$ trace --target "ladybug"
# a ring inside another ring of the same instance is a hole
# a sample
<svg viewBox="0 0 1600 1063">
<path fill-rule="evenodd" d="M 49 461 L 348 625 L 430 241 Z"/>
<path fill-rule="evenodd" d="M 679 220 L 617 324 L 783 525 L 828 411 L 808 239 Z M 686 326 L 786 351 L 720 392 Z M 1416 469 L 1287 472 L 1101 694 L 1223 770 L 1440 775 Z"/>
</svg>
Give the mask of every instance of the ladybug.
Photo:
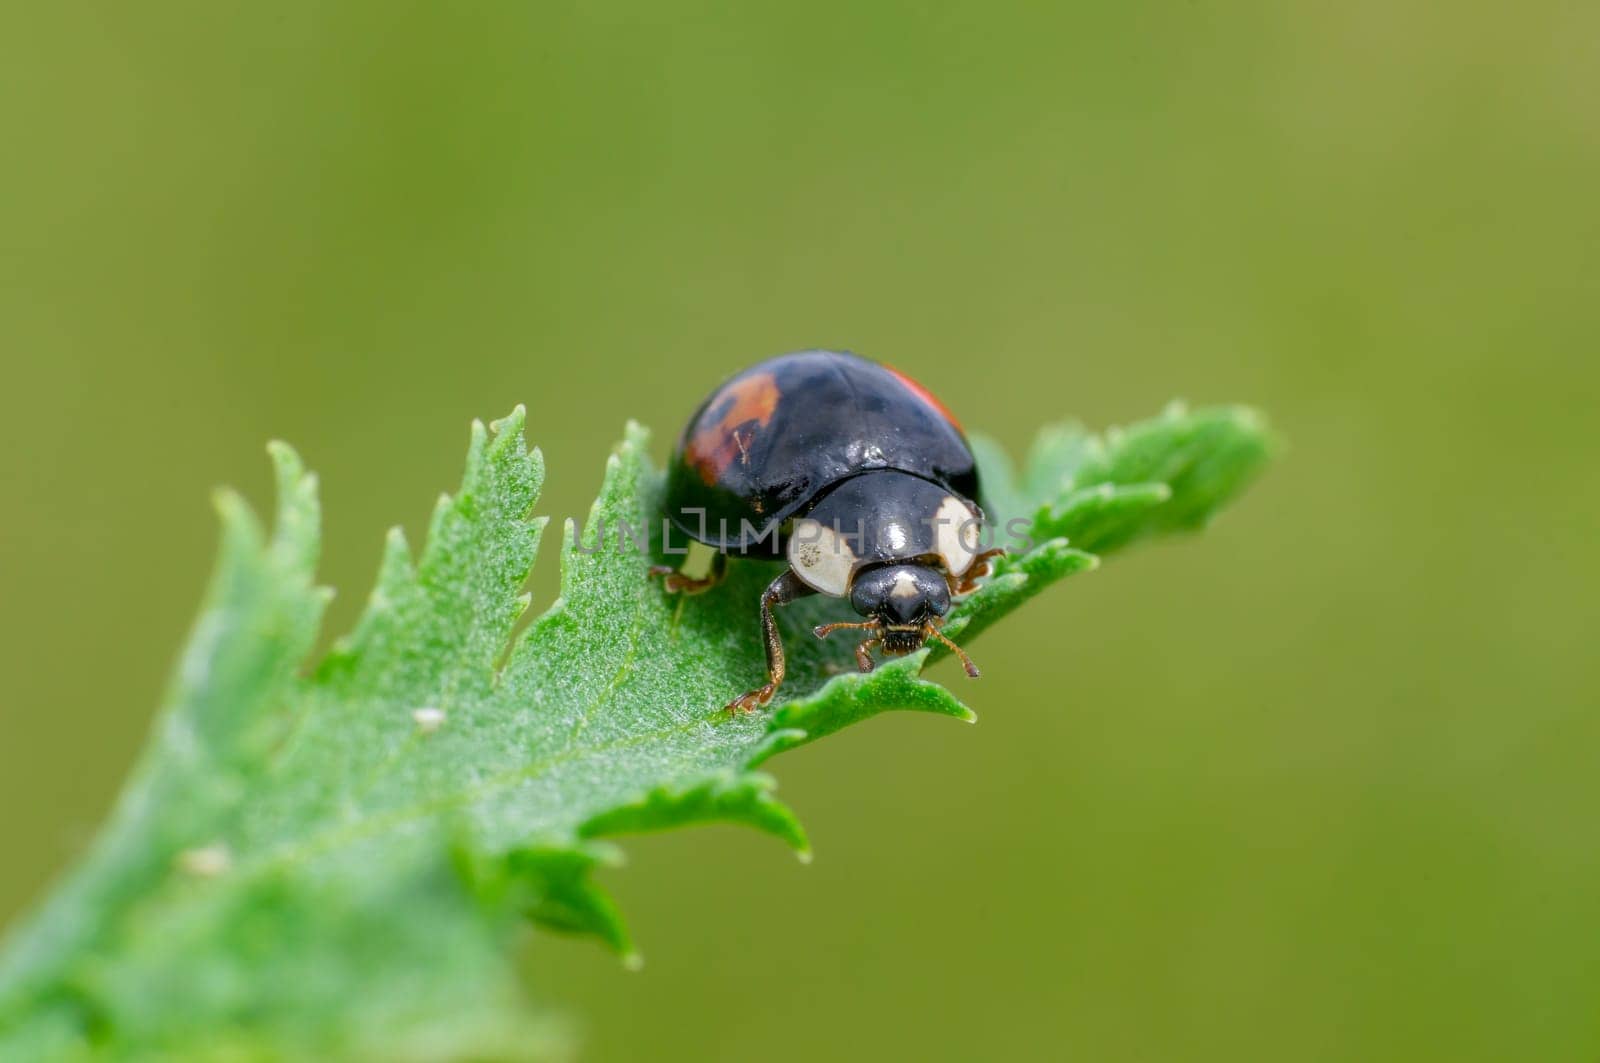
<svg viewBox="0 0 1600 1063">
<path fill-rule="evenodd" d="M 694 542 L 682 567 L 653 566 L 668 592 L 701 593 L 721 581 L 729 557 L 787 561 L 787 567 L 761 595 L 759 613 L 768 669 L 765 684 L 728 702 L 730 712 L 750 712 L 769 703 L 785 675 L 784 650 L 772 610 L 797 599 L 817 594 L 846 599 L 865 620 L 825 624 L 813 629 L 818 638 L 845 628 L 865 633 L 855 652 L 861 672 L 872 671 L 874 648 L 891 657 L 913 652 L 931 637 L 958 655 L 970 677 L 980 674 L 968 656 L 938 630 L 954 598 L 973 590 L 1001 549 L 980 549 L 981 510 L 976 462 L 959 422 L 931 393 L 903 373 L 850 353 L 815 350 L 774 357 L 729 378 L 698 407 L 678 439 L 667 477 L 664 516 Z"/>
</svg>

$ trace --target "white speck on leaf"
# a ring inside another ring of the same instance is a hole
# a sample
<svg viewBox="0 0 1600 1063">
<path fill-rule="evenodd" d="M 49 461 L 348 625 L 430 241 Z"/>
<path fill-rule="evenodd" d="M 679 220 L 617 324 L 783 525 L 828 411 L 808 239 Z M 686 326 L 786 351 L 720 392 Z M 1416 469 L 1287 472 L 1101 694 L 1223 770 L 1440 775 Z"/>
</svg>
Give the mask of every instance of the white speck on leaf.
<svg viewBox="0 0 1600 1063">
<path fill-rule="evenodd" d="M 179 854 L 177 861 L 178 867 L 186 873 L 194 876 L 210 878 L 219 876 L 227 872 L 232 866 L 232 854 L 225 844 L 219 842 L 204 846 L 185 850 Z"/>
</svg>

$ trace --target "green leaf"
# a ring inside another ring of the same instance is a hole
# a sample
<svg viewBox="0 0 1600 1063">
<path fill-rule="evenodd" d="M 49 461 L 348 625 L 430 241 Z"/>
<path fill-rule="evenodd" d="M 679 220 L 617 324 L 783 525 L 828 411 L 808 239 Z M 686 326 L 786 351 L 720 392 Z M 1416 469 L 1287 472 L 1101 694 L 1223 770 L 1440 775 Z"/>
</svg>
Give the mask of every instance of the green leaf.
<svg viewBox="0 0 1600 1063">
<path fill-rule="evenodd" d="M 607 837 L 719 820 L 752 825 L 808 856 L 806 834 L 757 764 L 891 708 L 973 717 L 946 689 L 918 678 L 929 649 L 858 674 L 848 646 L 812 639 L 808 627 L 838 610 L 816 599 L 783 610 L 790 678 L 769 711 L 731 719 L 720 707 L 763 674 L 754 604 L 773 567 L 735 564 L 725 584 L 694 600 L 669 597 L 645 574 L 652 557 L 618 540 L 656 523 L 661 479 L 646 457 L 647 433 L 630 424 L 582 530 L 564 528 L 561 597 L 514 638 L 544 519 L 529 517 L 544 476 L 540 454 L 525 449 L 521 409 L 489 430 L 474 424 L 462 489 L 439 500 L 420 558 L 392 531 L 363 617 L 319 664 L 306 668 L 327 594 L 314 583 L 319 531 L 315 481 L 287 446 L 272 446 L 280 503 L 270 536 L 234 494 L 218 498 L 224 533 L 218 568 L 146 752 L 94 847 L 0 951 L 0 1059 L 92 1055 L 115 1058 L 544 1059 L 564 1052 L 564 1028 L 525 999 L 512 967 L 510 941 L 525 918 L 552 929 L 594 934 L 628 958 L 634 950 L 616 907 L 594 882 L 593 869 L 620 859 Z M 993 576 L 954 609 L 946 631 L 968 639 L 1025 599 L 1137 537 L 1199 526 L 1265 463 L 1269 436 L 1249 410 L 1174 410 L 1101 440 L 1070 427 L 1045 431 L 1019 476 L 994 444 L 977 440 L 992 509 L 1037 543 L 1000 560 Z"/>
</svg>

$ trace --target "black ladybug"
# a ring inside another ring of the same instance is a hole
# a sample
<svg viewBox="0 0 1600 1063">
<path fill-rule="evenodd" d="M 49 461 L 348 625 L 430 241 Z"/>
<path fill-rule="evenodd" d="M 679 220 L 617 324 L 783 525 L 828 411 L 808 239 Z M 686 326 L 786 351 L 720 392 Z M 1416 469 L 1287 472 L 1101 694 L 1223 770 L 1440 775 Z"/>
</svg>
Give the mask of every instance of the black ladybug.
<svg viewBox="0 0 1600 1063">
<path fill-rule="evenodd" d="M 907 654 L 933 637 L 958 654 L 970 676 L 979 675 L 971 660 L 938 630 L 953 598 L 972 590 L 998 549 L 981 550 L 976 460 L 956 419 L 928 391 L 904 374 L 847 352 L 807 351 L 766 360 L 730 378 L 699 406 L 678 441 L 667 478 L 666 517 L 703 548 L 679 569 L 657 565 L 669 591 L 699 594 L 721 580 L 728 556 L 787 559 L 789 566 L 762 594 L 760 609 L 768 672 L 766 684 L 729 702 L 731 711 L 750 711 L 769 702 L 785 674 L 784 652 L 772 608 L 815 593 L 844 598 L 867 620 L 816 627 L 819 638 L 844 627 L 867 633 L 855 652 L 861 671 L 871 671 L 873 647 L 891 655 Z"/>
</svg>

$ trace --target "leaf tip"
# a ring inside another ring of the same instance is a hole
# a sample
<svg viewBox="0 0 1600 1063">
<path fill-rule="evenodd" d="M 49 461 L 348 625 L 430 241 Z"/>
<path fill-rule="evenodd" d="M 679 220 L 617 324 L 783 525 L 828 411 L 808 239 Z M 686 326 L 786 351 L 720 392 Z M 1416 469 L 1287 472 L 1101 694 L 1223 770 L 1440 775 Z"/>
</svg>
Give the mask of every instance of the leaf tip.
<svg viewBox="0 0 1600 1063">
<path fill-rule="evenodd" d="M 630 418 L 625 423 L 623 445 L 643 450 L 648 445 L 650 434 L 649 429 L 638 421 Z"/>
<path fill-rule="evenodd" d="M 932 652 L 928 646 L 911 654 L 880 665 L 872 673 L 847 672 L 834 676 L 813 694 L 786 702 L 771 715 L 769 734 L 751 758 L 751 764 L 759 763 L 775 755 L 881 713 L 894 710 L 925 712 L 967 720 L 976 718 L 973 712 L 942 685 L 919 678 Z"/>
<path fill-rule="evenodd" d="M 526 408 L 524 404 L 518 402 L 508 414 L 491 422 L 490 427 L 497 436 L 509 433 L 520 433 L 524 428 L 526 421 Z"/>
<path fill-rule="evenodd" d="M 284 440 L 273 439 L 268 442 L 266 447 L 269 457 L 281 476 L 290 479 L 297 478 L 304 470 L 304 463 L 295 448 Z"/>
<path fill-rule="evenodd" d="M 746 825 L 777 837 L 797 852 L 809 852 L 809 841 L 796 815 L 788 806 L 771 795 L 776 781 L 761 773 L 748 771 L 739 773 L 720 772 L 693 783 L 655 788 L 629 803 L 592 817 L 579 828 L 580 837 L 591 838 L 603 835 L 652 832 L 697 823 L 726 822 Z"/>
<path fill-rule="evenodd" d="M 253 514 L 248 504 L 239 492 L 232 488 L 223 486 L 212 490 L 211 499 L 213 508 L 225 523 L 242 518 L 253 520 Z"/>
</svg>

